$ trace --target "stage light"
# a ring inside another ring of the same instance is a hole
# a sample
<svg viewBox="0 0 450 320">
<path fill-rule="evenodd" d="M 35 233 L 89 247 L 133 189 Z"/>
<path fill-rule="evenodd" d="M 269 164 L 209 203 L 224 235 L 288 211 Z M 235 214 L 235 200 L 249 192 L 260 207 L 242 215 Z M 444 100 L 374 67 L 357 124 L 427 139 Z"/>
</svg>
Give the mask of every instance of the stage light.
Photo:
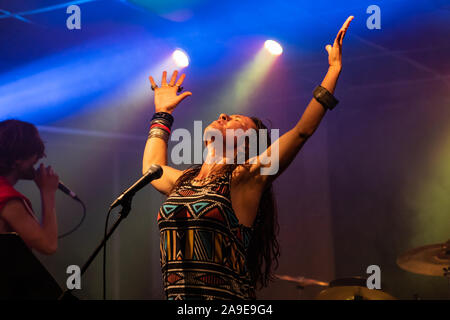
<svg viewBox="0 0 450 320">
<path fill-rule="evenodd" d="M 264 45 L 265 49 L 269 51 L 272 55 L 279 55 L 281 54 L 283 50 L 280 44 L 277 42 L 273 40 L 267 40 Z"/>
<path fill-rule="evenodd" d="M 186 53 L 179 49 L 178 49 L 173 52 L 172 57 L 178 67 L 187 67 L 189 64 L 189 59 Z"/>
</svg>

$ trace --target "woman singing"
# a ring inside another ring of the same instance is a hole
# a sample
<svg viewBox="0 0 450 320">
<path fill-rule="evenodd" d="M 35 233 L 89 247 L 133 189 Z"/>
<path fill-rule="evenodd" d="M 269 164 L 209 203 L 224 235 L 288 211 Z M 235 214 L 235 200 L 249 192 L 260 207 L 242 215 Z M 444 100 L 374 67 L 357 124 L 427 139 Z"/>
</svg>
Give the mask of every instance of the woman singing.
<svg viewBox="0 0 450 320">
<path fill-rule="evenodd" d="M 262 287 L 267 285 L 278 262 L 279 248 L 276 236 L 278 229 L 276 210 L 271 184 L 290 164 L 309 137 L 315 132 L 327 110 L 332 108 L 338 103 L 333 94 L 342 66 L 342 41 L 353 17 L 349 16 L 339 31 L 333 45 L 327 45 L 329 69 L 321 84 L 314 90 L 313 97 L 297 124 L 272 144 L 267 134 L 261 136 L 266 137 L 267 150 L 258 150 L 256 156 L 250 158 L 249 145 L 234 144 L 233 160 L 241 150 L 247 155 L 245 163 L 230 162 L 226 152 L 218 152 L 217 143 L 214 139 L 206 141 L 207 156 L 203 164 L 193 166 L 183 171 L 167 166 L 167 143 L 174 118 L 172 114 L 177 105 L 193 93 L 185 92 L 177 96 L 184 79 L 184 73 L 178 80 L 176 70 L 167 84 L 167 72 L 163 71 L 161 87 L 157 86 L 153 78 L 149 77 L 155 96 L 155 113 L 152 119 L 150 130 L 143 157 L 143 174 L 155 163 L 163 168 L 162 178 L 152 181 L 153 186 L 167 197 L 159 211 L 157 219 L 160 231 L 160 257 L 164 288 L 167 299 L 255 299 L 255 291 L 258 284 Z M 226 150 L 226 139 L 231 129 L 252 130 L 267 129 L 258 118 L 235 114 L 229 115 L 223 113 L 205 129 L 205 137 L 209 131 L 219 132 L 223 138 L 219 143 Z M 274 174 L 262 174 L 262 168 L 271 165 L 262 159 L 268 159 L 276 146 L 278 153 L 278 171 Z"/>
</svg>

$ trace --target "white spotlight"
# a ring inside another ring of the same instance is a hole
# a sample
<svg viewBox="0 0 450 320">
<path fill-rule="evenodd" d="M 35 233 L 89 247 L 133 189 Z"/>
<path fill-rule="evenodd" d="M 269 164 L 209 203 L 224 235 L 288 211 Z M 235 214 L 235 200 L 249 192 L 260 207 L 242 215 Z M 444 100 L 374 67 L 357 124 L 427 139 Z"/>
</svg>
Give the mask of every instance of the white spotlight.
<svg viewBox="0 0 450 320">
<path fill-rule="evenodd" d="M 189 59 L 186 53 L 179 49 L 178 49 L 173 52 L 172 57 L 174 61 L 178 67 L 187 67 L 189 64 Z"/>
<path fill-rule="evenodd" d="M 273 40 L 267 40 L 264 45 L 265 49 L 269 51 L 272 55 L 280 55 L 283 51 L 283 50 L 280 44 L 277 42 Z"/>
</svg>

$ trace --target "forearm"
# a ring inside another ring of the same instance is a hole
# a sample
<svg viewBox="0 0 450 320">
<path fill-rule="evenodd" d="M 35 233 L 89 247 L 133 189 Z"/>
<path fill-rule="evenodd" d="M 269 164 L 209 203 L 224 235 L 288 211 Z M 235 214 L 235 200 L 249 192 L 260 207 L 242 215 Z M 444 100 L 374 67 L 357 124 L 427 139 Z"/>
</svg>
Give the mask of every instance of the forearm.
<svg viewBox="0 0 450 320">
<path fill-rule="evenodd" d="M 143 175 L 147 172 L 149 168 L 152 164 L 156 164 L 162 166 L 167 165 L 167 144 L 170 136 L 171 128 L 174 120 L 172 115 L 170 111 L 166 110 L 167 111 L 160 111 L 155 113 L 150 124 L 150 129 L 146 144 L 144 151 L 142 171 Z M 155 107 L 156 110 L 160 109 Z"/>
<path fill-rule="evenodd" d="M 321 84 L 321 86 L 325 88 L 332 94 L 334 94 L 335 89 L 340 73 L 342 68 L 340 67 L 336 67 L 330 66 L 326 75 Z"/>
<path fill-rule="evenodd" d="M 319 125 L 326 112 L 325 108 L 314 98 L 312 98 L 302 116 L 294 128 L 294 129 L 301 138 L 307 138 L 313 134 Z M 328 71 L 321 84 L 321 86 L 325 88 L 332 94 L 333 94 L 342 68 L 333 67 L 329 67 Z"/>
<path fill-rule="evenodd" d="M 54 249 L 52 251 L 56 250 L 57 245 L 58 231 L 56 214 L 55 205 L 55 194 L 51 192 L 41 192 L 42 212 L 42 221 L 41 225 L 47 240 L 50 247 Z"/>
<path fill-rule="evenodd" d="M 146 145 L 144 151 L 143 160 L 143 164 L 142 169 L 144 175 L 152 164 L 167 165 L 167 143 L 163 139 L 156 137 L 152 137 L 147 140 Z"/>
</svg>

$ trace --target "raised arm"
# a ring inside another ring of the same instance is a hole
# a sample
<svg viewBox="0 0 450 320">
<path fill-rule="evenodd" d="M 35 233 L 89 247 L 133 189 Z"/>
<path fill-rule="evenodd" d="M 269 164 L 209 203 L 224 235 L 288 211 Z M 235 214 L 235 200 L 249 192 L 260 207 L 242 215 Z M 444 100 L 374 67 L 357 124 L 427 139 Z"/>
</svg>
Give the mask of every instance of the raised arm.
<svg viewBox="0 0 450 320">
<path fill-rule="evenodd" d="M 167 195 L 170 190 L 182 172 L 167 165 L 167 142 L 159 136 L 154 136 L 147 139 L 143 157 L 142 170 L 144 175 L 152 164 L 157 164 L 161 166 L 163 170 L 163 174 L 161 178 L 152 181 L 151 184 L 160 192 Z M 190 92 L 185 92 L 177 96 L 178 87 L 183 83 L 185 76 L 183 73 L 177 82 L 176 80 L 178 73 L 175 70 L 168 84 L 166 78 L 168 73 L 164 71 L 162 76 L 161 87 L 157 86 L 153 78 L 150 75 L 149 79 L 154 90 L 154 94 L 155 112 L 166 112 L 172 114 L 177 105 L 188 96 L 193 94 Z"/>
<path fill-rule="evenodd" d="M 271 182 L 283 172 L 290 164 L 308 139 L 315 131 L 318 127 L 322 119 L 326 112 L 325 108 L 314 98 L 312 98 L 303 114 L 295 127 L 284 134 L 276 141 L 264 152 L 260 155 L 256 165 L 253 168 L 256 175 L 265 183 Z M 325 88 L 333 95 L 342 67 L 342 42 L 350 23 L 353 19 L 353 16 L 349 16 L 339 31 L 332 46 L 328 44 L 325 48 L 328 53 L 329 69 L 322 82 L 321 86 Z M 279 167 L 278 172 L 274 175 L 259 175 L 259 170 L 261 163 L 259 160 L 263 157 L 270 157 L 273 148 L 275 144 L 278 148 L 279 156 Z"/>
</svg>

